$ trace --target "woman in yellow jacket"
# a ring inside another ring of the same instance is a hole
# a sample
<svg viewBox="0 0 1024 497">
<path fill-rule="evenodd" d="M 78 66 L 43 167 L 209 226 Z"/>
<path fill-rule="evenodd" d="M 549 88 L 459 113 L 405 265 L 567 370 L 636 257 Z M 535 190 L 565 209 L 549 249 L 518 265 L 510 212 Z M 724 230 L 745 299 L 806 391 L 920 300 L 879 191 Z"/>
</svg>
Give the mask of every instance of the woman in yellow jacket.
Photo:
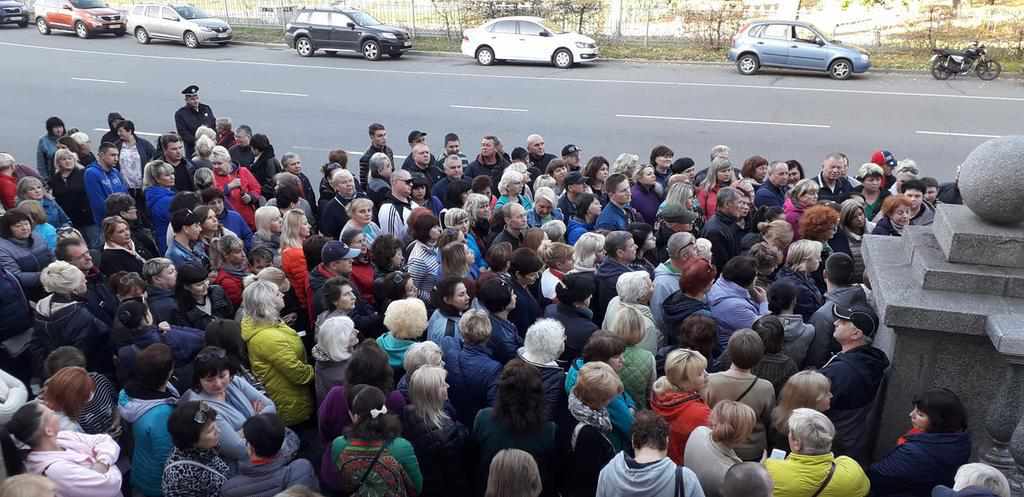
<svg viewBox="0 0 1024 497">
<path fill-rule="evenodd" d="M 286 426 L 297 426 L 311 418 L 314 407 L 309 384 L 315 379 L 314 369 L 306 360 L 303 344 L 297 333 L 280 319 L 280 310 L 284 307 L 283 296 L 277 285 L 268 281 L 257 281 L 246 287 L 243 293 L 243 303 L 244 317 L 241 323 L 242 337 L 246 344 L 253 372 L 261 381 L 265 387 L 268 395 L 276 405 L 278 415 Z"/>
<path fill-rule="evenodd" d="M 800 408 L 793 411 L 788 421 L 790 446 L 792 451 L 785 460 L 767 459 L 764 464 L 774 483 L 773 497 L 864 497 L 869 493 L 870 483 L 866 475 L 857 462 L 846 456 L 834 457 L 830 450 L 835 433 L 834 425 L 823 413 L 810 409 Z"/>
</svg>

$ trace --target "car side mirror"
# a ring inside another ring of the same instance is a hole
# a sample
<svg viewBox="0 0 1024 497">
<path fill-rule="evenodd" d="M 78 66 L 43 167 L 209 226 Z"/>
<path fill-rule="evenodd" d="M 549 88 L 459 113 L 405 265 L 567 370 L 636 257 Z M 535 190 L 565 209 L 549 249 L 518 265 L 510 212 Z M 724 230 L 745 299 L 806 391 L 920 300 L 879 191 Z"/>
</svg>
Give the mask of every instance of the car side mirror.
<svg viewBox="0 0 1024 497">
<path fill-rule="evenodd" d="M 355 23 L 350 21 L 350 22 L 347 23 L 347 27 L 351 29 L 355 29 L 356 26 Z"/>
<path fill-rule="evenodd" d="M 63 5 L 62 8 L 64 10 L 72 10 L 72 7 L 69 5 Z"/>
<path fill-rule="evenodd" d="M 552 35 L 552 33 L 548 31 L 541 31 L 539 34 L 540 36 L 545 37 L 551 37 Z"/>
<path fill-rule="evenodd" d="M 825 44 L 825 40 L 821 38 L 816 38 L 815 41 L 816 44 L 820 46 L 824 46 Z"/>
</svg>

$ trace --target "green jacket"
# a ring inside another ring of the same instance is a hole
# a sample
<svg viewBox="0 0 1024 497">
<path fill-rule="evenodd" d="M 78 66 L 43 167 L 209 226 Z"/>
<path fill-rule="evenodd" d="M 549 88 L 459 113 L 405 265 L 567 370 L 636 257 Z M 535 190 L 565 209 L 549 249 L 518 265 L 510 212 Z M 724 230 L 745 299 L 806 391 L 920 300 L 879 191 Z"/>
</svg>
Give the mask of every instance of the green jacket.
<svg viewBox="0 0 1024 497">
<path fill-rule="evenodd" d="M 414 485 L 417 493 L 422 492 L 423 478 L 412 444 L 407 440 L 401 437 L 397 437 L 391 441 L 387 448 L 390 453 L 399 463 L 405 471 Z M 336 464 L 345 448 L 349 445 L 348 439 L 343 436 L 339 436 L 332 442 L 331 449 L 331 460 Z"/>
<path fill-rule="evenodd" d="M 308 419 L 313 415 L 314 404 L 311 391 L 308 385 L 315 379 L 314 369 L 306 360 L 304 347 L 298 334 L 284 323 L 258 323 L 247 317 L 241 321 L 242 337 L 246 344 L 253 372 L 262 381 L 268 395 L 276 404 L 278 415 L 286 426 L 298 425 Z"/>
<path fill-rule="evenodd" d="M 623 363 L 622 369 L 618 372 L 625 390 L 640 409 L 648 409 L 653 384 L 656 379 L 656 367 L 654 354 L 637 345 L 627 347 L 622 355 Z"/>
</svg>

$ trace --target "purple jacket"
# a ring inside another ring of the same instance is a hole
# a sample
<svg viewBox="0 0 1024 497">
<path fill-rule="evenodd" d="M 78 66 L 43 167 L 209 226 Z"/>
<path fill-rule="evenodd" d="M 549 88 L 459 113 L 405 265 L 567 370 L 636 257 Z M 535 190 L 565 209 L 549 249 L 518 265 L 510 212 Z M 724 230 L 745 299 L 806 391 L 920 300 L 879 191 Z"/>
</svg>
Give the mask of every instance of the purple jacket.
<svg viewBox="0 0 1024 497">
<path fill-rule="evenodd" d="M 331 459 L 332 445 L 335 438 L 342 435 L 351 421 L 346 396 L 345 384 L 331 388 L 318 410 L 319 430 L 324 449 L 321 464 L 320 478 L 323 487 L 337 491 L 341 490 L 337 484 L 339 477 L 336 462 Z M 405 406 L 405 399 L 398 390 L 393 390 L 387 395 L 385 405 L 389 413 L 401 416 Z"/>
<path fill-rule="evenodd" d="M 654 227 L 657 213 L 661 201 L 654 187 L 646 188 L 638 183 L 631 188 L 631 195 L 630 206 L 636 210 L 641 216 L 644 222 Z"/>
</svg>

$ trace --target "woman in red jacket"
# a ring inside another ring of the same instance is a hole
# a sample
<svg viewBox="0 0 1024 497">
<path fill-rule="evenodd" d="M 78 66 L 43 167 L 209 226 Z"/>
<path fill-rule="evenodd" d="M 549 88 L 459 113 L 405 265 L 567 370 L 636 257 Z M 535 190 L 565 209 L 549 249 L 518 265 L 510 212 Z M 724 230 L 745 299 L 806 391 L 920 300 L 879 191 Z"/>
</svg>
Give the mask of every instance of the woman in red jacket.
<svg viewBox="0 0 1024 497">
<path fill-rule="evenodd" d="M 723 187 L 730 186 L 735 179 L 732 164 L 727 158 L 716 158 L 712 163 L 708 170 L 703 182 L 697 190 L 697 198 L 700 206 L 704 213 L 705 220 L 709 220 L 715 215 L 717 208 L 717 195 L 719 190 Z"/>
<path fill-rule="evenodd" d="M 15 207 L 16 201 L 16 190 L 17 179 L 15 176 L 15 161 L 13 156 L 5 153 L 0 153 L 0 199 L 5 209 L 11 209 Z"/>
<path fill-rule="evenodd" d="M 232 163 L 230 155 L 225 148 L 218 146 L 212 149 L 210 160 L 213 166 L 214 174 L 214 186 L 224 193 L 226 201 L 232 209 L 239 213 L 250 229 L 255 230 L 255 209 L 259 207 L 261 195 L 261 185 L 248 169 L 243 167 L 237 167 Z"/>
<path fill-rule="evenodd" d="M 303 249 L 303 244 L 310 235 L 310 226 L 303 211 L 299 209 L 293 209 L 284 213 L 284 219 L 281 237 L 281 265 L 299 301 L 301 308 L 307 312 L 307 322 L 313 322 L 313 301 L 306 258 Z"/>
<path fill-rule="evenodd" d="M 669 422 L 670 427 L 668 455 L 677 464 L 682 465 L 685 446 L 692 431 L 700 426 L 709 426 L 710 409 L 703 399 L 703 393 L 706 383 L 706 373 L 707 361 L 701 353 L 690 349 L 676 349 L 669 354 L 665 363 L 665 375 L 657 380 L 654 385 L 654 397 L 651 402 L 652 410 Z"/>
</svg>

